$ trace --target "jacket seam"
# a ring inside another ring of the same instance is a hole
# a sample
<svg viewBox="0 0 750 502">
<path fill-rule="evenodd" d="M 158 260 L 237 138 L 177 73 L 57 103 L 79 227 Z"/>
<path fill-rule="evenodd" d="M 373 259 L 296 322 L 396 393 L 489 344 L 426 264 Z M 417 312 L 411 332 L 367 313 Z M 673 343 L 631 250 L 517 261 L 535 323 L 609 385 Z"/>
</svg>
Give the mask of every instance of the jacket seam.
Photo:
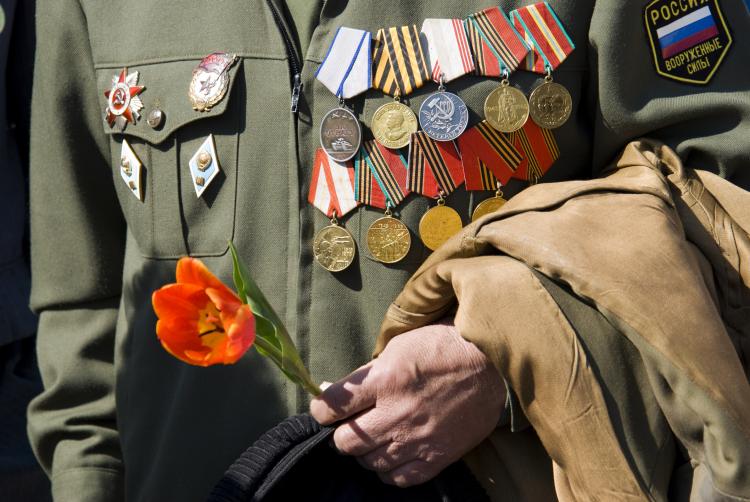
<svg viewBox="0 0 750 502">
<path fill-rule="evenodd" d="M 205 57 L 205 54 L 186 54 L 181 55 L 144 59 L 122 61 L 107 61 L 95 63 L 93 67 L 97 70 L 118 68 L 133 66 L 145 66 L 172 62 L 189 61 L 199 61 Z M 249 52 L 236 52 L 235 55 L 240 58 L 247 59 L 276 60 L 282 61 L 287 59 L 286 55 Z"/>
</svg>

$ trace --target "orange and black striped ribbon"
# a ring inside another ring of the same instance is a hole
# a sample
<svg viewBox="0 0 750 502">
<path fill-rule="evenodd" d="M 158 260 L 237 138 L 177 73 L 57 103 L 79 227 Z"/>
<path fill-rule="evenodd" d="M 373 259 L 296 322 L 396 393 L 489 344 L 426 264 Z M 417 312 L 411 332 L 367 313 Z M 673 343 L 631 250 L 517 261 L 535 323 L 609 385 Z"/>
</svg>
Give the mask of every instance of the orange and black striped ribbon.
<svg viewBox="0 0 750 502">
<path fill-rule="evenodd" d="M 422 131 L 412 134 L 409 152 L 409 190 L 430 197 L 436 197 L 441 189 L 447 196 L 465 181 L 460 157 L 453 142 L 435 141 Z"/>
<path fill-rule="evenodd" d="M 458 139 L 467 190 L 495 190 L 497 181 L 505 185 L 513 175 L 517 168 L 522 162 L 522 154 L 509 137 L 491 127 L 485 120 L 464 132 Z M 493 176 L 494 180 L 489 177 L 487 171 Z"/>
<path fill-rule="evenodd" d="M 406 96 L 430 81 L 430 75 L 418 30 L 414 24 L 409 26 L 393 27 L 379 30 L 373 41 L 373 87 L 377 88 L 389 95 Z"/>
<path fill-rule="evenodd" d="M 499 7 L 492 7 L 471 15 L 465 21 L 470 46 L 476 67 L 475 72 L 479 75 L 501 77 L 504 69 L 509 74 L 516 70 L 525 59 L 529 51 L 529 47 L 524 42 L 512 24 Z"/>
<path fill-rule="evenodd" d="M 379 187 L 393 208 L 399 205 L 409 193 L 407 182 L 408 175 L 406 161 L 399 153 L 385 147 L 374 140 L 369 140 L 364 143 L 361 150 L 364 152 L 364 160 L 367 166 L 370 170 Z"/>
<path fill-rule="evenodd" d="M 386 197 L 376 180 L 374 175 L 368 166 L 365 157 L 367 153 L 361 148 L 354 160 L 355 194 L 355 198 L 358 203 L 381 209 L 386 209 Z"/>
<path fill-rule="evenodd" d="M 560 152 L 552 131 L 542 128 L 529 119 L 524 126 L 519 130 L 509 134 L 509 138 L 517 149 L 523 152 L 524 156 L 513 177 L 518 179 L 527 180 L 532 184 L 537 183 L 559 157 Z"/>
</svg>

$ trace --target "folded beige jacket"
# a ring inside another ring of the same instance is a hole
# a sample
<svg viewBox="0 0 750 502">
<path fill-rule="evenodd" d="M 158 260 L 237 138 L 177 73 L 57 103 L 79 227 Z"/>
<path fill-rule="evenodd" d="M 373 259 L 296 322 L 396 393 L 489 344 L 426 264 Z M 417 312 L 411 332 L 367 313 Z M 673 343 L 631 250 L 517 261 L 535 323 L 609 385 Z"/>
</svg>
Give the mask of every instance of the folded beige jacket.
<svg viewBox="0 0 750 502">
<path fill-rule="evenodd" d="M 491 481 L 494 472 L 520 470 L 530 483 L 516 490 L 520 500 L 665 500 L 672 466 L 655 465 L 653 469 L 667 472 L 648 481 L 636 476 L 614 431 L 599 385 L 572 328 L 533 271 L 566 285 L 574 294 L 597 309 L 636 347 L 647 369 L 649 385 L 679 445 L 689 458 L 692 470 L 683 482 L 691 500 L 750 500 L 750 240 L 750 194 L 711 173 L 686 168 L 672 150 L 656 141 L 641 140 L 631 143 L 601 179 L 536 185 L 517 195 L 500 210 L 465 228 L 436 252 L 417 271 L 388 310 L 377 343 L 376 354 L 397 334 L 434 322 L 455 310 L 455 323 L 461 335 L 478 346 L 491 359 L 516 394 L 521 407 L 546 453 L 546 463 L 525 462 L 524 434 L 499 430 L 478 449 L 494 449 L 495 454 L 484 454 L 477 471 Z M 553 493 L 533 479 L 547 475 L 554 480 Z M 501 451 L 518 445 L 514 453 Z"/>
</svg>

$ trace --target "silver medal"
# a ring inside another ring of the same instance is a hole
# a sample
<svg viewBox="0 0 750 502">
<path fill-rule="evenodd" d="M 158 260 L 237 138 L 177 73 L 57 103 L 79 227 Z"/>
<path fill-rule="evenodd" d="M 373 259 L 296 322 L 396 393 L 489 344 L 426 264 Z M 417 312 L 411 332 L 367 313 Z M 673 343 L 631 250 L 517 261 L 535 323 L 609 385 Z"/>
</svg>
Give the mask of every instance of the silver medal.
<svg viewBox="0 0 750 502">
<path fill-rule="evenodd" d="M 340 162 L 344 162 L 353 158 L 359 150 L 361 142 L 361 128 L 359 122 L 354 113 L 341 106 L 328 112 L 322 119 L 320 129 L 320 141 L 321 145 L 328 155 L 333 159 Z"/>
<path fill-rule="evenodd" d="M 444 91 L 440 91 L 429 96 L 422 104 L 419 111 L 419 122 L 424 132 L 431 138 L 437 141 L 452 141 L 459 137 L 467 128 L 469 117 L 468 108 L 460 97 L 452 93 Z"/>
</svg>

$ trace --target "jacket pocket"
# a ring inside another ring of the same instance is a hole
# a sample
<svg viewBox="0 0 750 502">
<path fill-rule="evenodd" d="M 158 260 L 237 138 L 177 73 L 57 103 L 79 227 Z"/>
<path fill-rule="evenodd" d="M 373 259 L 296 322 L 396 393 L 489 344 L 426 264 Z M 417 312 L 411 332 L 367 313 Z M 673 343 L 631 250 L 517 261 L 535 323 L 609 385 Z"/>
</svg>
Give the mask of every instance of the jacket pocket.
<svg viewBox="0 0 750 502">
<path fill-rule="evenodd" d="M 244 119 L 241 106 L 228 106 L 229 102 L 241 100 L 242 85 L 236 85 L 235 79 L 241 77 L 239 62 L 229 69 L 230 82 L 224 98 L 209 111 L 201 112 L 193 110 L 188 95 L 188 86 L 199 60 L 177 60 L 131 65 L 127 68 L 128 73 L 139 71 L 138 84 L 146 88 L 138 95 L 144 105 L 136 124 L 129 123 L 122 132 L 110 127 L 103 115 L 103 127 L 110 140 L 112 174 L 124 216 L 143 256 L 158 259 L 173 259 L 184 255 L 201 256 L 221 255 L 227 251 L 229 241 L 234 236 L 236 205 L 238 135 Z M 213 135 L 219 171 L 199 198 L 196 194 L 189 163 L 209 135 Z M 121 154 L 124 140 L 128 143 L 142 165 L 141 180 L 142 201 L 121 177 Z M 113 75 L 119 75 L 122 68 L 97 68 L 98 85 L 103 95 L 111 88 Z M 148 124 L 149 113 L 159 109 L 163 115 L 161 124 L 154 128 Z"/>
</svg>

